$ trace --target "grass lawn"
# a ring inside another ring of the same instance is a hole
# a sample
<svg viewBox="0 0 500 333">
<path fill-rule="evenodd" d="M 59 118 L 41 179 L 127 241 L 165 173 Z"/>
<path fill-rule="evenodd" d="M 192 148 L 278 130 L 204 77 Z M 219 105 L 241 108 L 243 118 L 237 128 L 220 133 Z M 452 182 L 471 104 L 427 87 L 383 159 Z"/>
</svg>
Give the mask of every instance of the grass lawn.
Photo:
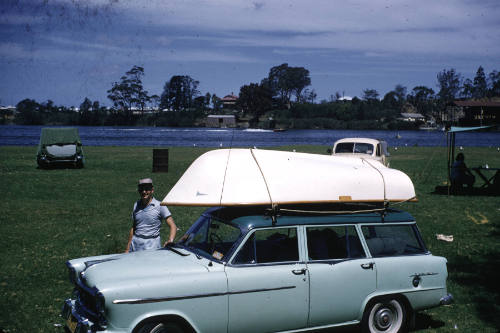
<svg viewBox="0 0 500 333">
<path fill-rule="evenodd" d="M 84 169 L 41 170 L 36 168 L 36 147 L 0 147 L 0 189 L 4 197 L 0 202 L 0 236 L 0 332 L 63 332 L 57 325 L 64 323 L 59 315 L 63 300 L 70 296 L 72 288 L 69 282 L 65 263 L 69 258 L 124 252 L 131 223 L 130 215 L 133 203 L 137 198 L 136 183 L 139 178 L 150 177 L 154 179 L 157 199 L 161 200 L 193 160 L 208 149 L 192 148 L 169 148 L 169 173 L 152 173 L 152 147 L 84 147 L 87 163 Z M 500 327 L 500 290 L 498 282 L 500 275 L 496 270 L 500 265 L 500 196 L 452 196 L 432 194 L 436 185 L 443 185 L 446 180 L 446 147 L 402 147 L 397 150 L 391 149 L 391 167 L 402 170 L 410 176 L 415 185 L 419 201 L 396 206 L 414 215 L 428 247 L 434 255 L 447 257 L 449 273 L 448 288 L 455 298 L 454 305 L 424 311 L 417 318 L 417 331 L 432 332 L 496 332 Z M 488 163 L 490 167 L 500 167 L 500 153 L 494 148 L 466 148 L 464 152 L 468 166 L 476 166 Z M 181 230 L 179 238 L 203 209 L 199 208 L 171 207 L 174 218 Z M 279 147 L 279 149 L 305 152 L 324 153 L 328 147 L 310 146 Z M 454 235 L 454 242 L 446 242 L 436 239 L 436 234 Z M 167 228 L 162 229 L 162 239 L 166 239 Z"/>
</svg>

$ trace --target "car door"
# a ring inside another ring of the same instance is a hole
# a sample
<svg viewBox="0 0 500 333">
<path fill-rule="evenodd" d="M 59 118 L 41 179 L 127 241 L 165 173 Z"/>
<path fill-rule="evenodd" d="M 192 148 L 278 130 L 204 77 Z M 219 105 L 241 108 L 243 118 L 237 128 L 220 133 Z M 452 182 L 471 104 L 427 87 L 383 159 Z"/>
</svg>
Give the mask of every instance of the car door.
<svg viewBox="0 0 500 333">
<path fill-rule="evenodd" d="M 289 330 L 307 327 L 309 304 L 309 278 L 305 263 L 300 261 L 299 236 L 296 227 L 258 229 L 249 235 L 234 257 L 230 264 L 226 266 L 226 273 L 228 282 L 229 304 L 228 312 L 229 316 L 228 332 L 260 332 Z"/>
<path fill-rule="evenodd" d="M 355 226 L 308 226 L 305 233 L 307 237 L 307 266 L 310 277 L 310 311 L 309 326 L 329 325 L 347 322 L 359 319 L 363 311 L 363 304 L 368 295 L 376 290 L 376 268 L 372 260 L 366 257 L 356 230 Z"/>
</svg>

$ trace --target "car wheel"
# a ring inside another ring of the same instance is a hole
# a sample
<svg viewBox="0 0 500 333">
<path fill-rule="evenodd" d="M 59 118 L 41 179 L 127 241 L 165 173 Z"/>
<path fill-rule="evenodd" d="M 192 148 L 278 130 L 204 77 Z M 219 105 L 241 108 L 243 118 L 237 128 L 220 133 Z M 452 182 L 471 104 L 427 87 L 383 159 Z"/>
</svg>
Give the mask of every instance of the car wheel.
<svg viewBox="0 0 500 333">
<path fill-rule="evenodd" d="M 380 299 L 370 303 L 365 310 L 362 323 L 363 331 L 371 333 L 395 333 L 406 332 L 406 324 L 407 320 L 406 315 L 406 310 L 404 304 L 396 298 L 390 298 L 388 299 Z"/>
<path fill-rule="evenodd" d="M 154 322 L 144 325 L 139 331 L 138 329 L 137 333 L 184 333 L 184 331 L 178 324 L 171 322 Z"/>
</svg>

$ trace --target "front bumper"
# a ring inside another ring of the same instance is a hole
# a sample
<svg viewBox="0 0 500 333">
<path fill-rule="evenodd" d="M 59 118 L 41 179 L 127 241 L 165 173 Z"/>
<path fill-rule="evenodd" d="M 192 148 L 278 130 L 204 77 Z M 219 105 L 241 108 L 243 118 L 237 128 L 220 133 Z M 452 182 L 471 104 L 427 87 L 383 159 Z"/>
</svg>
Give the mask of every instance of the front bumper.
<svg viewBox="0 0 500 333">
<path fill-rule="evenodd" d="M 46 155 L 40 155 L 38 156 L 37 157 L 37 162 L 40 166 L 61 165 L 68 164 L 79 165 L 83 165 L 84 163 L 84 159 L 82 155 L 78 155 L 65 157 L 50 157 Z"/>
<path fill-rule="evenodd" d="M 76 310 L 75 305 L 75 301 L 71 299 L 68 299 L 64 302 L 61 314 L 63 318 L 66 322 L 66 326 L 70 332 L 75 333 L 92 333 L 97 331 L 97 326 L 92 322 L 88 319 L 80 315 Z"/>
<path fill-rule="evenodd" d="M 448 294 L 444 296 L 440 299 L 440 305 L 449 305 L 453 303 L 454 302 L 454 298 L 453 298 L 452 294 Z"/>
<path fill-rule="evenodd" d="M 131 333 L 126 329 L 113 327 L 112 325 L 108 325 L 105 327 L 98 327 L 98 325 L 78 312 L 76 308 L 75 300 L 71 299 L 67 299 L 63 305 L 62 312 L 62 316 L 65 321 L 65 332 L 80 333 Z"/>
</svg>

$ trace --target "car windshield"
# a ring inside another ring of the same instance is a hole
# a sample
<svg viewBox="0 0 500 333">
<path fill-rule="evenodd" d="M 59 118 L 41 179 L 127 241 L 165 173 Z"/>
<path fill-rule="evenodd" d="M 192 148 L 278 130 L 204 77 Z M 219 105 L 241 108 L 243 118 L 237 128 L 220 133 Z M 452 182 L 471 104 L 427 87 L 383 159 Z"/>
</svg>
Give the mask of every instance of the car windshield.
<svg viewBox="0 0 500 333">
<path fill-rule="evenodd" d="M 222 261 L 230 253 L 233 246 L 240 236 L 241 232 L 239 228 L 227 222 L 219 220 L 208 214 L 203 214 L 193 225 L 180 240 L 177 244 L 197 254 L 208 258 Z"/>
<path fill-rule="evenodd" d="M 373 145 L 368 143 L 360 143 L 346 142 L 344 143 L 339 143 L 337 144 L 335 149 L 335 153 L 353 153 L 372 154 L 374 150 Z"/>
</svg>

